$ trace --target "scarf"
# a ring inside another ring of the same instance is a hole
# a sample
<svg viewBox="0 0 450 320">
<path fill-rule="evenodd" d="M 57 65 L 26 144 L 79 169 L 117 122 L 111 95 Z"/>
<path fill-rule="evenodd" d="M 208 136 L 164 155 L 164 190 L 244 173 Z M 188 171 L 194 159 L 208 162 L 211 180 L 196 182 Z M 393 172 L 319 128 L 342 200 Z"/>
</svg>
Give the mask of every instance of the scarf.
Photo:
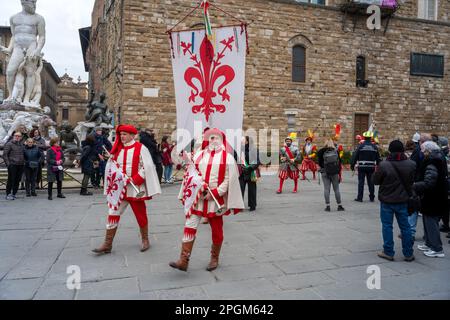
<svg viewBox="0 0 450 320">
<path fill-rule="evenodd" d="M 56 146 L 52 146 L 51 148 L 55 154 L 56 156 L 56 161 L 60 161 L 62 157 L 61 148 L 62 147 Z"/>
</svg>

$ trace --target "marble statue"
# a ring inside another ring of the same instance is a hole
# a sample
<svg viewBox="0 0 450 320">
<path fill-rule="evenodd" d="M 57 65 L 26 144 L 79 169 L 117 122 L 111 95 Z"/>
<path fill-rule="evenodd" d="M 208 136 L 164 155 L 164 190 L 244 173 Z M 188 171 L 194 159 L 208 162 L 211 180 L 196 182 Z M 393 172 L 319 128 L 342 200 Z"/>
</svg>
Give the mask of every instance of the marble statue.
<svg viewBox="0 0 450 320">
<path fill-rule="evenodd" d="M 86 121 L 90 122 L 94 122 L 98 126 L 103 123 L 107 124 L 111 124 L 112 119 L 112 115 L 111 115 L 105 102 L 106 98 L 106 94 L 101 92 L 99 101 L 93 101 L 93 92 L 91 92 L 91 98 L 89 103 L 87 107 L 88 109 L 86 112 L 85 117 Z"/>
<path fill-rule="evenodd" d="M 39 101 L 40 95 L 37 87 L 41 88 L 40 77 L 35 76 L 40 68 L 42 68 L 42 52 L 45 42 L 45 22 L 44 18 L 36 13 L 36 0 L 21 0 L 23 10 L 10 18 L 12 37 L 8 48 L 0 46 L 0 50 L 8 56 L 8 63 L 6 73 L 7 86 L 9 95 L 4 103 L 12 102 L 19 103 L 25 106 L 39 107 Z"/>
</svg>

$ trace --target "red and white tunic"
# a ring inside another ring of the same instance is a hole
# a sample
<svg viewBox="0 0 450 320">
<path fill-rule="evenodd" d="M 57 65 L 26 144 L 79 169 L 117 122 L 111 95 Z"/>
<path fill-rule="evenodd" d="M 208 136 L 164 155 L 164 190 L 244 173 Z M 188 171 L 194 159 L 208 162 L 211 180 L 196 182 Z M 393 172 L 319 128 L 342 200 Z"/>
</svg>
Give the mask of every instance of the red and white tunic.
<svg viewBox="0 0 450 320">
<path fill-rule="evenodd" d="M 233 157 L 223 148 L 212 150 L 207 148 L 198 152 L 194 157 L 194 163 L 198 171 L 202 176 L 204 181 L 210 188 L 214 196 L 222 207 L 222 214 L 217 214 L 218 207 L 216 203 L 213 199 L 205 201 L 202 196 L 192 210 L 192 214 L 205 217 L 214 217 L 218 215 L 228 215 L 232 213 L 236 214 L 241 211 L 244 207 L 238 179 L 238 171 L 236 163 Z"/>
</svg>

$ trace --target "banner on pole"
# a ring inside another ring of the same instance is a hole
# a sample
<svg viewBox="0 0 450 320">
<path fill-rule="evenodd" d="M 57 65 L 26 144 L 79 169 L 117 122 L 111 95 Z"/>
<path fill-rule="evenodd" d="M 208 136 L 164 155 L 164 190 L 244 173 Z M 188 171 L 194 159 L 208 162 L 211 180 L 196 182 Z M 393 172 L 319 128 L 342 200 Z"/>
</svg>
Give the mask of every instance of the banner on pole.
<svg viewBox="0 0 450 320">
<path fill-rule="evenodd" d="M 234 149 L 239 146 L 242 133 L 244 96 L 245 86 L 245 67 L 247 48 L 246 27 L 242 25 L 217 28 L 212 28 L 212 35 L 208 37 L 205 30 L 197 30 L 170 32 L 172 47 L 172 61 L 175 90 L 177 115 L 177 150 L 180 151 L 190 143 L 184 136 L 189 132 L 190 138 L 200 139 L 204 127 L 219 128 L 227 134 L 227 140 Z M 233 136 L 228 135 L 232 130 Z"/>
</svg>

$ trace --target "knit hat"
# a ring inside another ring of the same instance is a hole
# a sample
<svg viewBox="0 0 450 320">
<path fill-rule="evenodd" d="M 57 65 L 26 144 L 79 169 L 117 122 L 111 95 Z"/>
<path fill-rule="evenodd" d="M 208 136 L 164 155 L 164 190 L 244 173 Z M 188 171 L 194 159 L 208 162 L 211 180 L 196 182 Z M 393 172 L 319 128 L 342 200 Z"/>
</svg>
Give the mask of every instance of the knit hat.
<svg viewBox="0 0 450 320">
<path fill-rule="evenodd" d="M 389 149 L 388 149 L 390 153 L 401 153 L 405 151 L 403 143 L 399 140 L 393 140 L 389 145 Z"/>
<path fill-rule="evenodd" d="M 416 143 L 419 142 L 420 139 L 420 135 L 417 131 L 413 136 L 412 141 Z"/>
</svg>

